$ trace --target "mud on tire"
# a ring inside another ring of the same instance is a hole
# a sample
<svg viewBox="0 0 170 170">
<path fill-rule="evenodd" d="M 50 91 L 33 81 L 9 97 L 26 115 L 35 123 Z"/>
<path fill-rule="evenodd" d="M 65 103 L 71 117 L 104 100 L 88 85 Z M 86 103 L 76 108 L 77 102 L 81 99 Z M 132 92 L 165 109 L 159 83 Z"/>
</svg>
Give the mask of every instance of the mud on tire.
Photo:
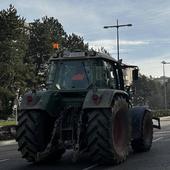
<svg viewBox="0 0 170 170">
<path fill-rule="evenodd" d="M 94 162 L 108 164 L 116 164 L 120 163 L 125 160 L 128 154 L 129 149 L 130 137 L 130 125 L 128 111 L 128 104 L 125 98 L 119 97 L 117 96 L 114 101 L 114 104 L 112 109 L 101 109 L 89 111 L 88 125 L 87 134 L 88 145 L 89 155 L 90 157 Z"/>
</svg>

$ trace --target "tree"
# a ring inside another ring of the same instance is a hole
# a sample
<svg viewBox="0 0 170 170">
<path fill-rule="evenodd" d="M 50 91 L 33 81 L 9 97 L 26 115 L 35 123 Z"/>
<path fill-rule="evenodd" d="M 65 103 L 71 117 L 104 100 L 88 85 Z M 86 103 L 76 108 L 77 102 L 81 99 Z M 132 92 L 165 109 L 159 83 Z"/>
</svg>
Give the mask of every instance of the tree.
<svg viewBox="0 0 170 170">
<path fill-rule="evenodd" d="M 163 96 L 163 86 L 158 82 L 151 78 L 151 77 L 149 78 L 143 75 L 142 74 L 139 78 L 139 80 L 134 83 L 134 87 L 132 88 L 135 88 L 136 94 L 135 92 L 133 103 L 134 101 L 134 105 L 148 105 L 153 109 L 162 109 L 164 105 L 163 104 L 164 101 Z"/>
<path fill-rule="evenodd" d="M 166 83 L 167 87 L 167 101 L 168 109 L 170 109 L 170 79 L 169 77 L 167 84 Z"/>
<path fill-rule="evenodd" d="M 27 47 L 26 40 L 27 42 L 27 37 L 25 33 L 24 22 L 25 24 L 25 19 L 21 18 L 18 14 L 17 16 L 17 11 L 14 7 L 14 6 L 10 5 L 8 9 L 0 11 L 0 83 L 1 87 L 0 92 L 0 98 L 1 104 L 4 109 L 4 105 L 8 105 L 7 100 L 9 102 L 11 98 L 14 98 L 16 89 L 18 88 L 22 88 L 24 83 L 22 74 L 20 74 L 24 72 L 23 61 L 23 57 L 25 53 Z"/>
<path fill-rule="evenodd" d="M 66 46 L 65 47 L 69 50 L 71 51 L 76 49 L 83 50 L 88 50 L 88 44 L 84 44 L 84 39 L 81 37 L 73 33 L 74 34 L 69 35 L 67 38 L 66 42 Z"/>
<path fill-rule="evenodd" d="M 57 50 L 53 48 L 52 44 L 54 43 L 58 43 L 59 45 L 59 49 L 63 49 L 65 48 L 69 50 L 78 49 L 84 50 L 88 49 L 88 44 L 84 44 L 84 41 L 82 37 L 75 35 L 77 34 L 67 35 L 66 33 L 63 28 L 63 27 L 59 22 L 58 20 L 52 17 L 47 17 L 47 16 L 42 18 L 42 20 L 38 19 L 31 23 L 30 22 L 29 29 L 29 36 L 30 36 L 28 48 L 24 61 L 27 63 L 34 65 L 35 69 L 35 73 L 36 81 L 35 79 L 36 84 L 40 84 L 44 83 L 44 78 L 38 75 L 44 75 L 44 73 L 46 69 L 47 63 L 49 59 Z"/>
<path fill-rule="evenodd" d="M 25 19 L 19 16 L 14 6 L 10 5 L 8 9 L 0 11 L 0 86 L 0 112 L 4 111 L 4 107 L 6 109 L 5 113 L 9 113 L 8 107 L 9 105 L 9 101 L 13 101 L 16 96 L 16 91 L 20 90 L 20 93 L 24 93 L 25 90 L 33 87 L 39 85 L 44 82 L 45 78 L 38 75 L 42 74 L 47 68 L 47 63 L 49 59 L 57 50 L 52 48 L 52 44 L 56 42 L 59 43 L 59 49 L 67 48 L 69 50 L 77 49 L 86 50 L 88 49 L 88 44 L 85 44 L 83 38 L 75 34 L 68 35 L 64 30 L 62 25 L 58 21 L 58 20 L 52 17 L 43 17 L 42 20 L 38 19 L 33 22 L 29 24 L 25 24 Z"/>
<path fill-rule="evenodd" d="M 42 65 L 44 65 L 49 59 L 53 52 L 52 44 L 53 42 L 57 42 L 60 43 L 60 49 L 63 45 L 64 39 L 66 37 L 66 33 L 64 31 L 62 25 L 57 21 L 59 20 L 52 18 L 54 17 L 47 18 L 49 17 L 43 17 L 41 23 L 40 19 L 35 20 L 34 22 L 29 25 L 30 32 L 29 46 L 26 57 L 25 58 L 25 62 L 34 64 L 35 65 L 36 73 L 36 77 L 40 71 Z"/>
</svg>

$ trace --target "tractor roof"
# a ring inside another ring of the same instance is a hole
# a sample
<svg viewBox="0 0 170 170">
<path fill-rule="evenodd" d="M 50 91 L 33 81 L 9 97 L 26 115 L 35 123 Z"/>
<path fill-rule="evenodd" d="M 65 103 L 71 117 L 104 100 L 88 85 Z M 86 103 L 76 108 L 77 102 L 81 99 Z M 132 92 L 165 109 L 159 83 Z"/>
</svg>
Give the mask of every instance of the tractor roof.
<svg viewBox="0 0 170 170">
<path fill-rule="evenodd" d="M 138 66 L 136 66 L 123 64 L 121 60 L 119 62 L 114 58 L 107 54 L 99 52 L 93 51 L 84 51 L 86 52 L 78 51 L 73 52 L 67 51 L 63 51 L 56 53 L 52 58 L 51 56 L 50 61 L 61 60 L 75 60 L 92 59 L 101 59 L 113 62 L 118 64 L 125 68 L 128 67 L 134 68 Z"/>
<path fill-rule="evenodd" d="M 52 60 L 68 60 L 81 59 L 79 60 L 84 59 L 92 59 L 99 58 L 112 61 L 113 62 L 117 62 L 117 60 L 110 56 L 110 55 L 94 51 L 88 51 L 82 52 L 78 51 L 74 52 L 73 52 L 66 51 L 62 52 L 55 54 L 56 55 L 49 59 Z"/>
</svg>

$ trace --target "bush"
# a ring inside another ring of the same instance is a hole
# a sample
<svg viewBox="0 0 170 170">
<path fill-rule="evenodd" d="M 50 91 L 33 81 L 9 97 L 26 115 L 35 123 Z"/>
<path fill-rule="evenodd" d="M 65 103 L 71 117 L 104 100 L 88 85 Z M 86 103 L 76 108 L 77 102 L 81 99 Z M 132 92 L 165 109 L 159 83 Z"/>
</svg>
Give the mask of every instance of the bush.
<svg viewBox="0 0 170 170">
<path fill-rule="evenodd" d="M 169 109 L 167 110 L 152 110 L 153 114 L 153 117 L 157 117 L 170 116 L 170 110 Z"/>
<path fill-rule="evenodd" d="M 0 119 L 7 119 L 10 114 L 12 114 L 12 107 L 14 99 L 14 95 L 7 89 L 0 87 Z"/>
</svg>

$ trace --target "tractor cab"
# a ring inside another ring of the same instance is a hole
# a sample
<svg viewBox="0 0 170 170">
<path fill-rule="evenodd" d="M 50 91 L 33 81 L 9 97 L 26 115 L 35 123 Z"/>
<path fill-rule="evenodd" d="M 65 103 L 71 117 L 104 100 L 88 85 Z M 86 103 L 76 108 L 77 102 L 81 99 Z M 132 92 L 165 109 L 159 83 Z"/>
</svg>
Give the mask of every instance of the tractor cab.
<svg viewBox="0 0 170 170">
<path fill-rule="evenodd" d="M 63 54 L 56 57 L 51 58 L 47 83 L 49 89 L 66 90 L 86 90 L 92 87 L 101 88 L 108 88 L 124 90 L 125 86 L 131 85 L 133 80 L 137 79 L 137 74 L 138 68 L 135 66 L 129 66 L 116 61 L 115 59 L 105 54 L 95 52 L 91 51 L 92 52 L 68 52 Z"/>
</svg>

